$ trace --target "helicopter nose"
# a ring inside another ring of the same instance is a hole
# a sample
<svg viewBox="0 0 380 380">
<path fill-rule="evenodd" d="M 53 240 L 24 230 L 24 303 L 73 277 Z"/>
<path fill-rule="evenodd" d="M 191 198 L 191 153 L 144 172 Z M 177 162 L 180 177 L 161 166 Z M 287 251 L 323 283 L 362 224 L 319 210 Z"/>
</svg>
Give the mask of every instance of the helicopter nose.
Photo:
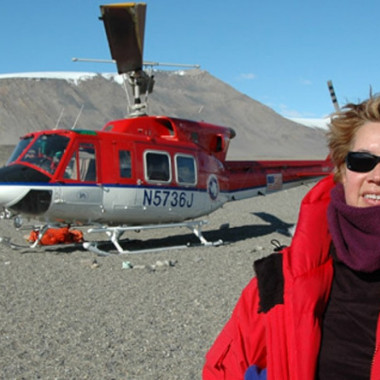
<svg viewBox="0 0 380 380">
<path fill-rule="evenodd" d="M 40 213 L 47 208 L 50 202 L 51 196 L 51 191 L 32 190 L 37 186 L 50 182 L 50 177 L 33 168 L 19 164 L 15 164 L 0 168 L 0 206 L 14 210 L 18 212 L 30 212 L 37 208 Z M 43 203 L 43 207 L 39 206 Z"/>
<path fill-rule="evenodd" d="M 32 183 L 30 182 L 37 183 L 35 182 L 42 183 L 46 183 L 50 181 L 50 177 L 39 171 L 31 167 L 25 165 L 17 164 L 6 166 L 0 168 L 0 183 Z"/>
<path fill-rule="evenodd" d="M 0 185 L 0 206 L 7 208 L 8 208 L 19 202 L 29 191 L 29 190 L 26 186 L 9 185 L 2 183 Z"/>
</svg>

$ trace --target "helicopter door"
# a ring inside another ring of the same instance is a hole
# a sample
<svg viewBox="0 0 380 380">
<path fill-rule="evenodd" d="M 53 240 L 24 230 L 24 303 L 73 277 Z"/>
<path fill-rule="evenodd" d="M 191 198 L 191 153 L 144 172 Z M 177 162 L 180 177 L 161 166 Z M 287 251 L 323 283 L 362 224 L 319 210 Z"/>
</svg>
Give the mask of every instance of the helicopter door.
<svg viewBox="0 0 380 380">
<path fill-rule="evenodd" d="M 90 220 L 94 220 L 101 215 L 101 211 L 103 199 L 103 188 L 97 184 L 99 177 L 97 161 L 97 151 L 94 143 L 81 142 L 73 153 L 64 171 L 63 177 L 65 185 L 61 186 L 57 197 L 61 198 L 56 200 L 56 204 L 62 204 L 63 212 L 68 215 L 83 214 Z"/>
</svg>

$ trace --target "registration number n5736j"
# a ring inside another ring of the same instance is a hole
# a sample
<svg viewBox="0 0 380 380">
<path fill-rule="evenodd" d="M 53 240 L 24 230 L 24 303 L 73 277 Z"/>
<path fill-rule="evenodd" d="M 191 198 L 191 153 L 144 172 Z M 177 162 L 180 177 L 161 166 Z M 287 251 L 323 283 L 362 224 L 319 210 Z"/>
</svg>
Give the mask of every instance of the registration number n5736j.
<svg viewBox="0 0 380 380">
<path fill-rule="evenodd" d="M 190 192 L 171 190 L 152 190 L 144 189 L 143 206 L 168 207 L 192 207 L 194 200 L 194 193 Z"/>
</svg>

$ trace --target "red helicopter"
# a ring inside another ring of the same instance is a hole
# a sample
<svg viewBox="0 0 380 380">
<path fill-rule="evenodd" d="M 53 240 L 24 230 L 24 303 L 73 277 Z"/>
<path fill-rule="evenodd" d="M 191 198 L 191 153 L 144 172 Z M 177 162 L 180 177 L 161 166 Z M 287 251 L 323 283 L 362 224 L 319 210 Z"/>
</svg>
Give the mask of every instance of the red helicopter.
<svg viewBox="0 0 380 380">
<path fill-rule="evenodd" d="M 119 253 L 132 253 L 122 248 L 119 238 L 126 231 L 180 226 L 189 228 L 199 239 L 202 245 L 214 245 L 222 242 L 208 242 L 202 234 L 202 226 L 207 222 L 194 219 L 207 215 L 221 207 L 225 202 L 242 199 L 285 189 L 325 176 L 331 172 L 333 166 L 329 160 L 233 161 L 225 160 L 229 145 L 235 134 L 232 128 L 164 116 L 148 116 L 145 112 L 145 103 L 141 101 L 141 94 L 150 93 L 153 88 L 153 78 L 143 71 L 142 53 L 146 3 L 126 3 L 100 6 L 101 12 L 112 56 L 117 65 L 118 73 L 124 75 L 132 87 L 134 98 L 130 117 L 108 122 L 100 131 L 86 130 L 48 130 L 30 133 L 22 137 L 5 166 L 0 169 L 0 203 L 3 218 L 14 218 L 16 227 L 21 227 L 22 216 L 42 221 L 42 225 L 34 226 L 35 238 L 30 247 L 44 246 L 44 239 L 51 230 L 63 228 L 69 231 L 69 227 L 88 228 L 88 232 L 105 232 Z M 83 242 L 85 248 L 104 255 L 109 253 L 100 249 L 96 242 Z"/>
</svg>

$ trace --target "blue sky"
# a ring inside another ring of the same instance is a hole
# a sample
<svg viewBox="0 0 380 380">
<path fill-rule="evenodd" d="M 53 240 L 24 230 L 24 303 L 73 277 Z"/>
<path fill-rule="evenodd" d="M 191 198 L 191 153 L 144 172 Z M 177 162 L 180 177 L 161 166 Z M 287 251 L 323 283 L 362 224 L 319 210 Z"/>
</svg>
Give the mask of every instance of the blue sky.
<svg viewBox="0 0 380 380">
<path fill-rule="evenodd" d="M 379 20 L 380 4 L 378 0 L 347 1 L 333 0 L 322 0 L 311 2 L 303 0 L 270 0 L 266 1 L 242 0 L 235 2 L 224 0 L 215 1 L 195 0 L 147 0 L 147 14 L 145 34 L 144 59 L 150 61 L 198 64 L 205 70 L 252 98 L 265 104 L 284 116 L 318 118 L 329 114 L 333 109 L 326 83 L 332 78 L 340 105 L 352 101 L 363 100 L 369 96 L 370 87 L 376 92 L 380 92 L 380 52 L 379 45 L 380 25 Z M 116 2 L 89 0 L 21 0 L 2 2 L 1 9 L 2 20 L 0 24 L 0 74 L 42 71 L 76 71 L 117 72 L 114 64 L 72 63 L 71 57 L 79 57 L 109 59 L 110 54 L 103 24 L 98 18 L 100 14 L 99 5 Z"/>
</svg>

